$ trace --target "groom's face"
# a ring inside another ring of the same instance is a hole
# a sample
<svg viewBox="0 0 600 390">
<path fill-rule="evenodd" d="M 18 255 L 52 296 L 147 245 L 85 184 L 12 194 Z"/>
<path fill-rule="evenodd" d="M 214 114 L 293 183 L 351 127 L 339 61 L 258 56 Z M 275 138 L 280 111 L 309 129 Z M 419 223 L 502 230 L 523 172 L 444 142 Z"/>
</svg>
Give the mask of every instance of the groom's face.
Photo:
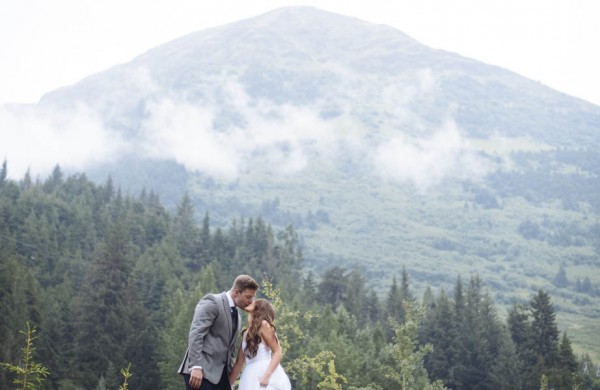
<svg viewBox="0 0 600 390">
<path fill-rule="evenodd" d="M 236 306 L 242 309 L 246 308 L 249 304 L 250 305 L 253 301 L 257 290 L 250 289 L 246 289 L 242 291 L 234 289 L 232 295 L 232 297 Z"/>
</svg>

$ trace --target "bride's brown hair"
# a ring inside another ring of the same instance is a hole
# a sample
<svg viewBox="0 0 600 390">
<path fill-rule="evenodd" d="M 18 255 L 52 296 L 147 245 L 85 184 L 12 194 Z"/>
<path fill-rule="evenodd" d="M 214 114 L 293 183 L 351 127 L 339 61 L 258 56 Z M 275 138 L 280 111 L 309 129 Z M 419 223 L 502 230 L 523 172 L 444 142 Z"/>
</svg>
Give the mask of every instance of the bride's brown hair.
<svg viewBox="0 0 600 390">
<path fill-rule="evenodd" d="M 259 331 L 262 322 L 265 321 L 275 330 L 277 330 L 273 323 L 275 319 L 275 311 L 270 302 L 265 299 L 256 299 L 254 305 L 254 309 L 251 314 L 251 319 L 246 336 L 246 344 L 245 355 L 249 358 L 256 356 L 261 339 Z"/>
</svg>

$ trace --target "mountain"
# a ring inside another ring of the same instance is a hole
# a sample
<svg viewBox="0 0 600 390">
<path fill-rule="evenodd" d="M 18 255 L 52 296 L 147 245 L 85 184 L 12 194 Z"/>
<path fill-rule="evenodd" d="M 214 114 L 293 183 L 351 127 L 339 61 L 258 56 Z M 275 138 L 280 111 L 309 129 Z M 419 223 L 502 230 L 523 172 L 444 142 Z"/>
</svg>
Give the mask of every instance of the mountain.
<svg viewBox="0 0 600 390">
<path fill-rule="evenodd" d="M 504 69 L 441 50 L 431 49 L 395 29 L 307 7 L 281 8 L 254 18 L 190 34 L 146 52 L 130 62 L 91 76 L 75 84 L 49 93 L 37 104 L 40 108 L 64 112 L 85 112 L 94 117 L 119 145 L 120 160 L 97 162 L 88 174 L 104 181 L 109 173 L 116 183 L 129 190 L 154 189 L 166 204 L 176 205 L 185 191 L 191 195 L 200 218 L 206 210 L 215 224 L 225 225 L 235 218 L 260 216 L 275 225 L 295 224 L 305 248 L 306 268 L 319 274 L 328 267 L 360 268 L 382 295 L 404 266 L 411 277 L 411 288 L 420 293 L 428 286 L 450 290 L 458 275 L 478 273 L 501 303 L 526 302 L 541 287 L 557 297 L 558 320 L 580 348 L 600 351 L 600 338 L 593 336 L 594 322 L 600 314 L 600 108 Z M 568 281 L 559 285 L 554 280 L 562 265 Z M 592 286 L 584 291 L 581 286 L 586 277 Z"/>
</svg>

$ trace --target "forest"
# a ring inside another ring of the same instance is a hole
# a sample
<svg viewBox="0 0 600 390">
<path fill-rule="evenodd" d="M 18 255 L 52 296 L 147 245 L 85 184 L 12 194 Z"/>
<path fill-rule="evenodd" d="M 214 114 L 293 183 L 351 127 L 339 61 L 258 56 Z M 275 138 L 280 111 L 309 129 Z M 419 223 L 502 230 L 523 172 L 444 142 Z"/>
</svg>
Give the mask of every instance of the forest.
<svg viewBox="0 0 600 390">
<path fill-rule="evenodd" d="M 551 295 L 541 289 L 525 303 L 514 303 L 505 320 L 498 314 L 493 293 L 476 274 L 456 276 L 454 287 L 448 291 L 431 285 L 422 296 L 415 296 L 410 285 L 411 270 L 405 267 L 400 275 L 389 274 L 391 288 L 381 292 L 367 286 L 366 276 L 359 270 L 333 266 L 317 274 L 304 268 L 300 237 L 292 225 L 276 230 L 261 216 L 233 219 L 226 228 L 211 226 L 209 210 L 195 210 L 185 194 L 172 212 L 164 207 L 156 193 L 143 190 L 138 194 L 125 194 L 108 178 L 103 185 L 95 184 L 83 174 L 65 176 L 58 165 L 47 179 L 32 179 L 28 173 L 20 180 L 8 179 L 6 160 L 0 172 L 0 363 L 0 389 L 14 389 L 17 376 L 6 367 L 21 365 L 27 325 L 36 329 L 32 359 L 49 371 L 36 388 L 63 390 L 88 389 L 118 389 L 123 381 L 122 369 L 130 367 L 130 389 L 181 389 L 184 383 L 176 371 L 186 349 L 189 327 L 196 302 L 206 293 L 227 290 L 237 274 L 251 274 L 262 286 L 257 296 L 269 298 L 277 309 L 276 325 L 284 353 L 282 364 L 296 390 L 320 389 L 377 390 L 388 389 L 600 389 L 600 366 L 588 356 L 575 355 L 568 334 L 558 329 Z"/>
</svg>

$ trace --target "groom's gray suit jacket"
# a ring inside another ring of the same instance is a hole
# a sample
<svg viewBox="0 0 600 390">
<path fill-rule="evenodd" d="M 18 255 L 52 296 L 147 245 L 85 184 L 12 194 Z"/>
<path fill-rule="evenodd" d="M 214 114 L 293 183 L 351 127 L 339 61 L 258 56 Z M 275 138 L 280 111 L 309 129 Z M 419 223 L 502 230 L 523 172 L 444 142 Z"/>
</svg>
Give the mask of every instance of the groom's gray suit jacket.
<svg viewBox="0 0 600 390">
<path fill-rule="evenodd" d="M 179 374 L 189 374 L 191 367 L 202 366 L 204 378 L 214 384 L 218 383 L 226 364 L 230 373 L 234 360 L 233 356 L 236 337 L 232 337 L 233 331 L 232 317 L 228 300 L 225 292 L 218 294 L 208 294 L 199 301 L 196 307 L 189 334 L 188 349 L 178 370 Z M 242 323 L 238 312 L 238 324 Z M 240 326 L 238 325 L 236 336 L 238 335 Z"/>
</svg>

